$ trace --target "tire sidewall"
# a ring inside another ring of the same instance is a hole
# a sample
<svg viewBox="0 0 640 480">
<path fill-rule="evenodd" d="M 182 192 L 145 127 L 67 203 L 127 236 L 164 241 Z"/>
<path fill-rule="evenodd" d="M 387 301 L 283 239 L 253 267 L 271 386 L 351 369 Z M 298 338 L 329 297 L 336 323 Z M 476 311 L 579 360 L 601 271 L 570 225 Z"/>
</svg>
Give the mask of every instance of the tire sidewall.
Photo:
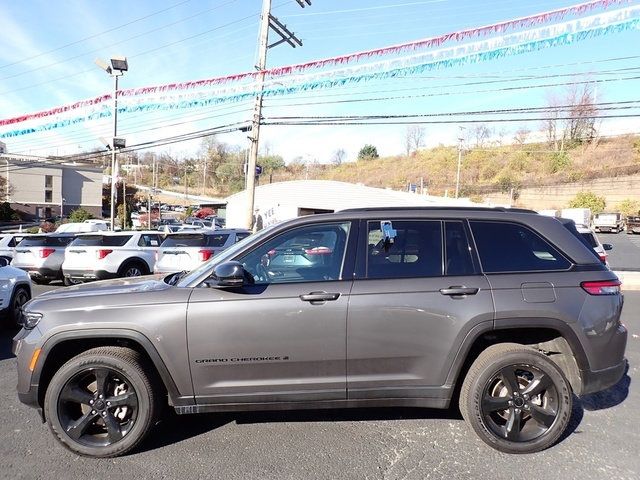
<svg viewBox="0 0 640 480">
<path fill-rule="evenodd" d="M 15 313 L 15 303 L 17 299 L 20 292 L 24 292 L 27 298 L 27 302 L 31 297 L 28 289 L 23 286 L 18 286 L 13 293 L 10 302 L 9 308 L 8 317 L 10 321 L 13 325 L 17 325 L 18 320 Z"/>
<path fill-rule="evenodd" d="M 508 352 L 488 365 L 484 370 L 471 381 L 467 407 L 471 417 L 467 419 L 481 439 L 491 446 L 501 451 L 509 453 L 533 453 L 547 448 L 555 443 L 565 430 L 571 417 L 572 407 L 572 394 L 569 382 L 554 362 L 547 357 L 535 351 Z M 501 369 L 508 366 L 518 364 L 529 365 L 544 372 L 551 378 L 558 392 L 558 411 L 556 419 L 550 428 L 542 436 L 527 442 L 515 442 L 500 438 L 485 424 L 481 409 L 481 402 L 484 390 L 490 380 Z"/>
<path fill-rule="evenodd" d="M 127 271 L 131 268 L 136 267 L 140 272 L 140 276 L 144 276 L 147 269 L 144 266 L 141 262 L 137 261 L 129 261 L 122 266 L 121 271 L 120 277 L 127 278 L 134 278 L 137 276 L 130 276 L 126 275 Z"/>
<path fill-rule="evenodd" d="M 61 367 L 53 377 L 46 391 L 44 405 L 47 422 L 52 431 L 65 447 L 77 454 L 94 457 L 112 457 L 123 453 L 135 447 L 146 434 L 152 423 L 152 410 L 150 402 L 151 393 L 139 373 L 127 363 L 117 358 L 104 355 L 94 355 L 74 358 Z M 58 399 L 63 388 L 74 375 L 86 369 L 107 367 L 114 370 L 127 378 L 135 390 L 138 401 L 138 408 L 137 417 L 134 425 L 128 433 L 119 441 L 112 445 L 105 447 L 94 447 L 86 446 L 76 442 L 65 433 L 58 417 Z"/>
</svg>

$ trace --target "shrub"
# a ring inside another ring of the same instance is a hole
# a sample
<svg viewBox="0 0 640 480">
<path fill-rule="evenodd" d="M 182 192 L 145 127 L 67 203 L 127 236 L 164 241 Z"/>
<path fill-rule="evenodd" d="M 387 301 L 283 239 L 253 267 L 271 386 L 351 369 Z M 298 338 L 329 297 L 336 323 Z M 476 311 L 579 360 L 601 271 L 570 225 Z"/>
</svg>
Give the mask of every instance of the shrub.
<svg viewBox="0 0 640 480">
<path fill-rule="evenodd" d="M 606 206 L 606 201 L 604 197 L 597 196 L 595 193 L 588 191 L 582 191 L 577 194 L 569 203 L 569 208 L 590 208 L 593 215 L 603 212 Z"/>
<path fill-rule="evenodd" d="M 626 216 L 635 215 L 640 214 L 640 201 L 629 199 L 624 199 L 618 206 L 618 210 Z"/>
<path fill-rule="evenodd" d="M 83 208 L 79 208 L 72 211 L 69 215 L 69 222 L 80 223 L 93 218 L 93 215 L 84 209 Z"/>
</svg>

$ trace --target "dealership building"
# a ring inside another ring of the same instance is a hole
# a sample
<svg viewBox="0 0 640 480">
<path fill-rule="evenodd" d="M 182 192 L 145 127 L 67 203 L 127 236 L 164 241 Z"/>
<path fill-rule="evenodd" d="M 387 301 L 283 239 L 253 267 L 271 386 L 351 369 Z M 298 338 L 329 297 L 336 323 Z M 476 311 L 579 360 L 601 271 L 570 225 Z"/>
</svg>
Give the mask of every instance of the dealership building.
<svg viewBox="0 0 640 480">
<path fill-rule="evenodd" d="M 274 183 L 256 187 L 254 206 L 255 223 L 258 230 L 283 220 L 311 214 L 329 213 L 352 208 L 377 207 L 455 206 L 480 206 L 466 199 L 459 199 L 427 195 L 394 190 L 370 187 L 362 185 L 336 181 L 314 180 L 300 180 Z M 246 191 L 242 191 L 226 198 L 226 227 L 246 227 L 248 196 Z"/>
<path fill-rule="evenodd" d="M 4 178 L 2 195 L 14 210 L 19 211 L 24 218 L 41 219 L 59 215 L 66 215 L 73 210 L 82 207 L 97 217 L 102 217 L 102 189 L 103 173 L 102 168 L 93 165 L 71 162 L 63 158 L 51 158 L 5 153 L 0 153 L 0 177 Z"/>
</svg>

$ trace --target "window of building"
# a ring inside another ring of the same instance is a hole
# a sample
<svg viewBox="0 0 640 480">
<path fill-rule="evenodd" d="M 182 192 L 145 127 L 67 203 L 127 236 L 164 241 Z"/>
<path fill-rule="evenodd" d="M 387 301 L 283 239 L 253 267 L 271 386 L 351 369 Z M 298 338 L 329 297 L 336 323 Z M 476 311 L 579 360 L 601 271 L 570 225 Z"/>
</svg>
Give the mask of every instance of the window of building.
<svg viewBox="0 0 640 480">
<path fill-rule="evenodd" d="M 45 175 L 45 202 L 48 203 L 52 203 L 53 201 L 53 176 L 51 175 Z"/>
<path fill-rule="evenodd" d="M 49 203 L 53 202 L 53 195 L 52 190 L 45 190 L 45 202 Z"/>
<path fill-rule="evenodd" d="M 567 270 L 570 266 L 570 262 L 559 252 L 535 232 L 523 225 L 510 223 L 498 222 L 471 221 L 470 223 L 484 272 L 489 273 L 528 271 Z"/>
<path fill-rule="evenodd" d="M 53 189 L 53 176 L 51 175 L 45 175 L 45 188 Z"/>
<path fill-rule="evenodd" d="M 392 228 L 397 233 L 392 242 L 384 239 L 380 221 L 368 221 L 367 278 L 398 278 L 442 276 L 442 229 L 440 221 L 392 221 Z"/>
</svg>

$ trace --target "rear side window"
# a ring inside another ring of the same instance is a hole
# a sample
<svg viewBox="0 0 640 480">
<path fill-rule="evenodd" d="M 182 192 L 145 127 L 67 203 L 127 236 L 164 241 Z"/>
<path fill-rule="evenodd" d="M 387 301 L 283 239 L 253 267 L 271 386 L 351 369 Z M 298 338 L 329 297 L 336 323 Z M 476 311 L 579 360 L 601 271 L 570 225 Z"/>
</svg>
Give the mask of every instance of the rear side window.
<svg viewBox="0 0 640 480">
<path fill-rule="evenodd" d="M 76 238 L 71 244 L 71 246 L 90 246 L 103 247 L 101 246 L 110 247 L 119 247 L 123 246 L 131 239 L 132 235 L 84 235 Z"/>
<path fill-rule="evenodd" d="M 227 240 L 229 236 L 228 234 L 218 234 L 214 235 L 206 235 L 207 239 L 207 246 L 210 247 L 223 247 L 226 243 Z"/>
<path fill-rule="evenodd" d="M 392 221 L 392 227 L 397 233 L 392 243 L 384 240 L 380 221 L 370 221 L 368 225 L 367 278 L 400 278 L 442 276 L 442 232 L 441 221 Z"/>
<path fill-rule="evenodd" d="M 32 237 L 26 237 L 20 242 L 18 246 L 23 247 L 63 247 L 68 245 L 75 238 L 71 236 L 34 236 Z"/>
<path fill-rule="evenodd" d="M 523 225 L 499 222 L 489 222 L 471 221 L 470 223 L 484 272 L 489 273 L 531 271 L 567 270 L 570 266 L 570 262 L 565 258 L 553 247 L 539 235 Z"/>
<path fill-rule="evenodd" d="M 154 234 L 142 234 L 138 242 L 138 246 L 145 247 L 156 247 L 160 246 L 160 240 L 158 235 Z"/>
<path fill-rule="evenodd" d="M 446 275 L 471 275 L 476 273 L 473 262 L 469 242 L 462 221 L 445 221 L 445 271 Z"/>
<path fill-rule="evenodd" d="M 244 232 L 240 233 L 236 233 L 236 237 L 235 241 L 236 243 L 246 238 L 250 235 L 248 232 Z"/>
<path fill-rule="evenodd" d="M 172 234 L 167 236 L 165 240 L 162 242 L 161 247 L 190 247 L 199 246 L 197 247 L 205 246 L 205 234 Z"/>
</svg>

